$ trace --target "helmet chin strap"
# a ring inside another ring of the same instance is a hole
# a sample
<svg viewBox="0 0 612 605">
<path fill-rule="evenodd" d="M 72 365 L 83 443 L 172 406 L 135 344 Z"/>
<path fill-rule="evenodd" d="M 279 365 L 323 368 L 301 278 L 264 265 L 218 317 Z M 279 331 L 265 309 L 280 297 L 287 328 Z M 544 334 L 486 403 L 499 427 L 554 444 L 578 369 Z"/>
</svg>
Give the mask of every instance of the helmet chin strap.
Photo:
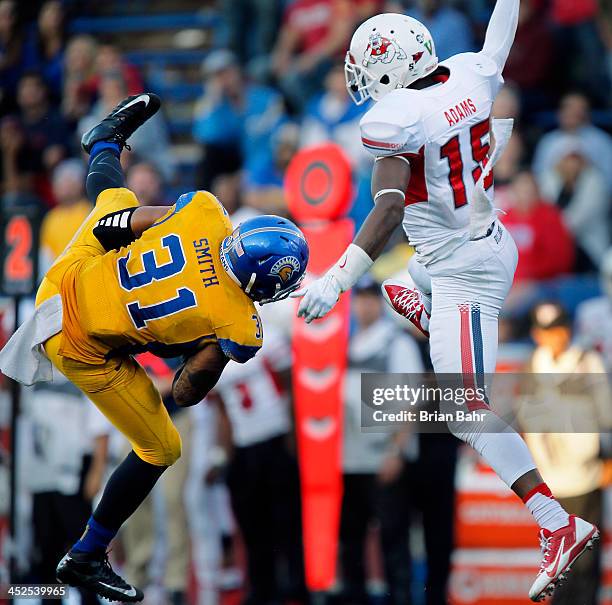
<svg viewBox="0 0 612 605">
<path fill-rule="evenodd" d="M 244 289 L 245 293 L 249 294 L 253 286 L 256 279 L 256 273 L 253 272 L 247 285 Z"/>
</svg>

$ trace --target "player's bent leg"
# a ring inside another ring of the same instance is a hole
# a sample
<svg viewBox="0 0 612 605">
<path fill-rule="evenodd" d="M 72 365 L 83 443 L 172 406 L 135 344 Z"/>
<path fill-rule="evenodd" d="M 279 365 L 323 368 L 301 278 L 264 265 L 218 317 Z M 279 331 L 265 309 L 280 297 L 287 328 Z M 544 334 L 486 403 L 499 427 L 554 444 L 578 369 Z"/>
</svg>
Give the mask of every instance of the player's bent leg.
<svg viewBox="0 0 612 605">
<path fill-rule="evenodd" d="M 92 401 L 115 427 L 123 433 L 130 442 L 138 457 L 149 464 L 166 467 L 171 465 L 181 456 L 181 443 L 180 436 L 169 415 L 156 388 L 142 367 L 129 356 L 113 358 L 100 365 L 85 364 L 59 355 L 59 347 L 62 334 L 58 334 L 45 343 L 45 351 L 56 367 Z"/>
<path fill-rule="evenodd" d="M 392 278 L 384 281 L 381 288 L 384 299 L 394 311 L 411 322 L 424 336 L 429 337 L 429 324 L 432 307 L 431 293 L 432 289 L 431 278 L 425 267 L 417 260 L 416 256 L 412 256 L 408 266 L 410 276 L 415 286 Z"/>
<path fill-rule="evenodd" d="M 94 205 L 101 193 L 107 189 L 120 188 L 124 186 L 125 180 L 120 161 L 120 150 L 118 145 L 114 143 L 99 142 L 94 145 L 90 157 L 86 182 L 86 190 L 88 198 Z"/>
<path fill-rule="evenodd" d="M 485 417 L 481 423 L 466 422 L 449 424 L 449 429 L 459 438 L 472 446 L 494 470 L 501 479 L 521 497 L 541 529 L 540 534 L 543 556 L 541 567 L 529 593 L 531 600 L 539 601 L 551 594 L 557 584 L 564 579 L 576 559 L 600 537 L 595 526 L 579 518 L 569 515 L 553 496 L 537 470 L 532 457 L 523 439 L 488 408 L 484 400 L 477 410 Z M 433 279 L 433 308 L 430 326 L 431 338 L 431 358 L 437 374 L 457 374 L 457 381 L 469 380 L 471 386 L 478 386 L 485 376 L 494 374 L 497 346 L 497 318 L 498 306 L 494 301 L 499 295 L 495 292 L 492 304 L 471 302 L 459 298 L 470 288 L 460 284 L 461 277 Z M 486 291 L 473 297 L 486 300 Z"/>
<path fill-rule="evenodd" d="M 416 287 L 421 291 L 424 296 L 429 297 L 428 301 L 430 305 L 428 311 L 431 311 L 431 304 L 432 282 L 431 277 L 426 269 L 418 260 L 416 255 L 413 255 L 410 259 L 408 265 L 408 270 L 413 280 Z"/>
</svg>

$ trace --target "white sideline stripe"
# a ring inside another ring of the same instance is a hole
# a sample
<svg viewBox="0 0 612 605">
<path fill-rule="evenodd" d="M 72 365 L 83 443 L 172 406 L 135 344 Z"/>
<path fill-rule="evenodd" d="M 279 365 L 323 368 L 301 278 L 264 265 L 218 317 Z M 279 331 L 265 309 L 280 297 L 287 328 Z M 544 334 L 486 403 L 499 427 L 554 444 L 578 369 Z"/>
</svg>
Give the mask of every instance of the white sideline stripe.
<svg viewBox="0 0 612 605">
<path fill-rule="evenodd" d="M 282 227 L 263 227 L 254 229 L 246 233 L 240 235 L 239 240 L 241 241 L 245 238 L 251 235 L 259 233 L 265 233 L 269 232 L 284 233 L 297 236 L 304 240 L 304 238 L 302 234 L 291 229 Z"/>
<path fill-rule="evenodd" d="M 524 567 L 537 566 L 542 556 L 540 551 L 536 548 L 530 549 L 526 548 L 518 549 L 456 549 L 451 557 L 454 564 L 465 565 L 474 565 L 490 567 Z"/>
</svg>

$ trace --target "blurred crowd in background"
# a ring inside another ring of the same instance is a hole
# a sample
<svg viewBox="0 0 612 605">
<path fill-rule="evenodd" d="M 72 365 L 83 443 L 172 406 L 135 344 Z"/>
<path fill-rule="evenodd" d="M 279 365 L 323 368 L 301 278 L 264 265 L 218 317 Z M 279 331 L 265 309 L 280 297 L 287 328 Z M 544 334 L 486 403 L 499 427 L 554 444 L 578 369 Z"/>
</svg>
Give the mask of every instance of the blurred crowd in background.
<svg viewBox="0 0 612 605">
<path fill-rule="evenodd" d="M 61 252 L 93 205 L 83 191 L 87 160 L 79 146 L 80 136 L 127 95 L 151 90 L 162 95 L 163 109 L 135 133 L 122 157 L 128 186 L 144 205 L 172 204 L 179 193 L 202 187 L 215 193 L 237 223 L 258 213 L 288 214 L 283 185 L 284 170 L 299 149 L 329 140 L 341 146 L 352 164 L 355 196 L 349 213 L 358 228 L 372 206 L 369 183 L 373 159 L 361 146 L 358 122 L 370 105 L 354 106 L 344 88 L 343 59 L 353 29 L 369 16 L 384 11 L 408 13 L 430 28 L 440 59 L 479 49 L 494 0 L 236 0 L 30 1 L 0 0 L 0 204 L 3 209 L 28 206 L 40 214 L 40 275 Z M 505 154 L 496 167 L 496 203 L 521 252 L 514 286 L 500 322 L 499 371 L 588 372 L 612 371 L 612 108 L 612 3 L 605 0 L 522 0 L 517 38 L 505 70 L 506 84 L 495 103 L 493 117 L 514 117 L 515 129 Z M 290 346 L 293 309 L 289 302 L 263 311 L 266 336 L 263 352 L 244 366 L 231 365 L 205 407 L 179 411 L 171 400 L 171 381 L 178 361 L 141 356 L 140 361 L 154 378 L 183 437 L 184 455 L 123 530 L 113 552 L 131 581 L 148 588 L 147 602 L 268 605 L 307 602 L 301 547 L 299 480 L 292 427 Z M 361 434 L 359 374 L 374 371 L 415 372 L 430 368 L 425 340 L 385 311 L 378 284 L 389 275 L 404 273 L 412 251 L 399 231 L 386 253 L 354 290 L 346 390 L 340 566 L 335 602 L 350 605 L 383 602 L 393 605 L 444 604 L 453 548 L 453 514 L 457 460 L 465 456 L 451 436 Z M 127 444 L 70 383 L 58 381 L 25 392 L 21 424 L 19 579 L 51 583 L 57 561 L 79 534 L 106 476 L 125 452 Z M 605 452 L 597 441 L 557 444 L 567 467 L 583 480 L 556 485 L 575 510 L 604 525 Z M 594 556 L 579 575 L 582 603 L 595 603 L 600 561 Z M 533 446 L 553 490 L 559 458 L 535 441 Z M 13 310 L 9 299 L 1 299 L 2 343 L 11 334 Z M 0 427 L 8 424 L 8 390 L 1 384 Z M 0 483 L 6 486 L 6 466 L 0 468 Z M 0 516 L 6 512 L 6 498 L 0 497 Z M 570 594 L 556 602 L 577 603 Z"/>
</svg>

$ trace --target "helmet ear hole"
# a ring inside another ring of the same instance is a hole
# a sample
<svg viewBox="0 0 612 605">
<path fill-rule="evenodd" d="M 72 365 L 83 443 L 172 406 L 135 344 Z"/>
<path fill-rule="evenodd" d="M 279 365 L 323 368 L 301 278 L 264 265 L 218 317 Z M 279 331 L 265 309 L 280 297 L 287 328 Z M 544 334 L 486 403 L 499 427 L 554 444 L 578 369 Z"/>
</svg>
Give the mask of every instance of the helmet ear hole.
<svg viewBox="0 0 612 605">
<path fill-rule="evenodd" d="M 379 80 L 381 84 L 385 85 L 389 84 L 390 80 L 388 75 L 386 74 L 384 74 Z"/>
</svg>

